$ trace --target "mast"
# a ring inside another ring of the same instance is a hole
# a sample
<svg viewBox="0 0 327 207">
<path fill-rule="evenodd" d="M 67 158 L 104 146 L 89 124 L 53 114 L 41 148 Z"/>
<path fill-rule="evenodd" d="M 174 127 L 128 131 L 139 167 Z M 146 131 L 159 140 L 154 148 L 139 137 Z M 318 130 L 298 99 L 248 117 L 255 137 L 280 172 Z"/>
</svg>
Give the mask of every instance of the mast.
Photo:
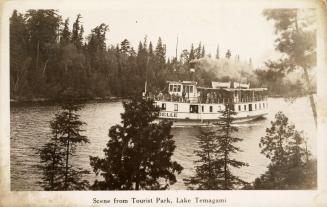
<svg viewBox="0 0 327 207">
<path fill-rule="evenodd" d="M 177 58 L 178 44 L 178 34 L 177 36 L 176 49 L 176 55 L 175 53 L 176 58 L 176 62 L 177 62 Z"/>
</svg>

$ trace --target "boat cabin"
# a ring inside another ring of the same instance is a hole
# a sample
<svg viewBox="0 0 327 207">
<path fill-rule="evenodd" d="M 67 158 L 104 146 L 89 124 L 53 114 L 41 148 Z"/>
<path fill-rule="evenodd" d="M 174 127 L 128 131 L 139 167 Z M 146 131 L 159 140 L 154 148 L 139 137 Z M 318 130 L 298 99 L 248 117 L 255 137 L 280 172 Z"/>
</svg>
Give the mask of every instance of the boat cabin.
<svg viewBox="0 0 327 207">
<path fill-rule="evenodd" d="M 177 97 L 178 101 L 185 102 L 189 102 L 193 103 L 198 101 L 197 83 L 198 82 L 192 81 L 168 81 L 168 91 L 169 95 L 174 96 L 174 101 Z"/>
<path fill-rule="evenodd" d="M 199 87 L 195 81 L 168 81 L 168 88 L 163 95 L 161 91 L 159 95 L 154 95 L 155 103 L 160 109 L 159 118 L 179 120 L 216 120 L 222 115 L 219 113 L 225 109 L 226 104 L 229 104 L 233 110 L 237 112 L 237 118 L 242 119 L 246 118 L 246 119 L 258 117 L 267 114 L 267 109 L 268 105 L 267 100 L 267 88 L 249 88 L 251 84 L 232 82 L 213 82 L 211 87 Z"/>
</svg>

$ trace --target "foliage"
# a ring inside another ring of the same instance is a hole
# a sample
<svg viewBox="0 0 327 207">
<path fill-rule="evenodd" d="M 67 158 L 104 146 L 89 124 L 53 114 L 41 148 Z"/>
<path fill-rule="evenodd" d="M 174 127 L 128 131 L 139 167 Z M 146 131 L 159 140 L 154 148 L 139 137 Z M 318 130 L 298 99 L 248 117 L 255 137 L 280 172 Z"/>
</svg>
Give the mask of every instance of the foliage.
<svg viewBox="0 0 327 207">
<path fill-rule="evenodd" d="M 249 165 L 247 163 L 234 159 L 233 155 L 242 150 L 235 144 L 243 139 L 232 136 L 232 133 L 238 130 L 232 123 L 234 119 L 233 117 L 236 113 L 231 107 L 231 106 L 227 104 L 218 123 L 219 129 L 215 132 L 210 131 L 204 132 L 199 136 L 200 140 L 199 142 L 201 150 L 197 150 L 196 153 L 200 158 L 199 163 L 203 164 L 196 167 L 196 175 L 190 179 L 186 180 L 186 184 L 195 186 L 199 189 L 221 189 L 228 190 L 237 189 L 248 184 L 248 183 L 232 173 L 231 168 L 238 168 Z"/>
<path fill-rule="evenodd" d="M 56 10 L 30 10 L 24 13 L 14 11 L 10 20 L 10 63 L 11 98 L 31 100 L 35 98 L 57 99 L 66 94 L 74 95 L 74 98 L 85 99 L 90 99 L 99 97 L 104 98 L 111 96 L 130 97 L 141 94 L 144 89 L 144 85 L 147 79 L 148 91 L 157 92 L 166 90 L 166 80 L 194 80 L 202 84 L 208 85 L 220 76 L 202 67 L 199 61 L 207 59 L 205 48 L 200 42 L 196 47 L 193 43 L 189 49 L 185 49 L 180 56 L 169 59 L 166 54 L 166 45 L 160 37 L 155 45 L 146 38 L 140 42 L 137 49 L 133 48 L 128 39 L 123 39 L 119 44 L 115 45 L 108 40 L 109 25 L 103 23 L 92 29 L 90 34 L 85 35 L 81 15 L 77 15 L 76 19 L 72 21 L 72 29 L 70 29 L 69 19 L 63 20 Z M 194 75 L 190 71 L 191 67 L 196 69 Z M 228 69 L 234 67 L 230 60 Z M 213 72 L 221 68 L 214 67 Z"/>
<path fill-rule="evenodd" d="M 283 58 L 278 60 L 281 70 L 286 74 L 290 73 L 291 71 L 298 70 L 302 72 L 306 84 L 304 90 L 309 97 L 312 110 L 316 125 L 317 123 L 317 118 L 316 105 L 312 93 L 316 90 L 316 86 L 312 84 L 312 77 L 309 76 L 314 73 L 309 71 L 316 66 L 316 38 L 315 9 L 266 9 L 263 14 L 269 20 L 273 20 L 277 37 L 275 41 L 276 45 L 276 50 L 284 54 Z M 292 94 L 296 96 L 303 94 L 298 94 Z M 276 62 L 275 60 L 270 62 Z"/>
<path fill-rule="evenodd" d="M 143 100 L 133 99 L 128 103 L 124 103 L 125 112 L 121 115 L 122 119 L 121 125 L 116 125 L 110 128 L 109 133 L 110 138 L 107 144 L 107 148 L 104 149 L 105 158 L 94 157 L 90 156 L 90 163 L 95 173 L 103 176 L 104 180 L 100 181 L 96 180 L 91 189 L 100 190 L 130 190 L 153 189 L 167 189 L 172 184 L 176 182 L 175 173 L 180 173 L 183 168 L 176 162 L 171 160 L 175 147 L 174 142 L 170 133 L 172 123 L 163 121 L 158 123 L 152 123 L 158 117 L 158 108 L 154 106 L 152 100 Z"/>
<path fill-rule="evenodd" d="M 195 80 L 201 85 L 208 86 L 214 81 L 234 81 L 250 82 L 252 86 L 268 86 L 273 95 L 282 93 L 289 90 L 273 90 L 282 85 L 298 94 L 304 94 L 303 90 L 298 90 L 297 83 L 288 84 L 286 79 L 281 84 L 270 81 L 267 82 L 265 78 L 275 74 L 276 70 L 272 73 L 262 71 L 254 74 L 248 61 L 240 61 L 240 57 L 229 50 L 220 55 L 219 48 L 217 48 L 216 58 L 211 58 L 200 41 L 197 45 L 193 44 L 189 49 L 184 49 L 179 57 L 168 58 L 166 52 L 166 45 L 160 37 L 155 45 L 146 38 L 138 43 L 138 48 L 133 48 L 128 39 L 124 39 L 118 44 L 113 45 L 108 37 L 110 25 L 102 23 L 92 29 L 90 34 L 84 34 L 83 22 L 80 13 L 72 22 L 72 29 L 70 29 L 69 19 L 63 20 L 57 10 L 29 10 L 24 13 L 14 11 L 10 19 L 10 86 L 11 98 L 31 100 L 35 98 L 57 99 L 62 96 L 73 91 L 75 98 L 86 99 L 91 99 L 99 97 L 104 98 L 112 96 L 125 97 L 131 97 L 141 94 L 144 89 L 144 85 L 147 79 L 148 91 L 157 92 L 167 90 L 166 80 Z M 309 52 L 315 48 L 315 44 L 307 44 L 315 35 L 300 23 L 298 27 L 306 34 L 304 39 L 300 36 L 304 42 L 305 54 L 313 54 L 309 57 L 314 57 L 315 52 Z M 295 58 L 296 53 L 288 60 L 281 59 L 285 66 L 284 76 L 290 69 L 290 64 L 294 68 L 301 58 Z M 313 62 L 314 58 L 304 57 L 309 62 Z M 273 69 L 273 64 L 268 64 L 267 69 Z M 189 68 L 195 68 L 195 72 L 191 73 Z M 279 29 L 278 34 L 282 35 L 283 30 Z M 295 38 L 295 34 L 286 38 Z M 290 53 L 291 49 L 282 49 Z M 280 78 L 278 72 L 276 78 Z"/>
<path fill-rule="evenodd" d="M 212 190 L 223 189 L 221 182 L 222 177 L 218 175 L 220 175 L 222 171 L 221 166 L 217 163 L 216 158 L 217 160 L 216 149 L 219 147 L 216 141 L 217 138 L 214 131 L 211 129 L 206 129 L 200 128 L 200 134 L 198 137 L 198 144 L 200 149 L 193 151 L 200 159 L 195 162 L 201 164 L 195 167 L 196 175 L 188 179 L 184 179 L 185 184 L 191 189 L 195 188 L 199 190 Z"/>
<path fill-rule="evenodd" d="M 43 175 L 41 185 L 45 190 L 83 190 L 88 188 L 88 181 L 83 180 L 83 175 L 89 173 L 89 172 L 80 168 L 76 167 L 71 164 L 71 160 L 74 155 L 77 145 L 90 142 L 89 141 L 86 136 L 81 135 L 82 130 L 81 128 L 85 123 L 79 120 L 79 116 L 76 112 L 80 109 L 80 106 L 70 103 L 66 103 L 62 105 L 62 111 L 56 115 L 54 119 L 50 124 L 53 136 L 48 143 L 47 143 L 40 149 L 38 151 L 40 155 L 41 163 L 39 167 L 43 170 Z"/>
<path fill-rule="evenodd" d="M 254 189 L 307 189 L 316 187 L 316 161 L 309 159 L 310 153 L 307 148 L 307 144 L 302 133 L 296 130 L 294 125 L 290 125 L 286 116 L 282 112 L 278 112 L 275 116 L 275 121 L 271 121 L 271 127 L 266 129 L 266 136 L 261 138 L 259 146 L 262 148 L 262 152 L 271 162 L 268 167 L 268 171 L 254 181 Z"/>
<path fill-rule="evenodd" d="M 219 132 L 217 141 L 219 146 L 216 153 L 221 158 L 217 160 L 221 165 L 223 170 L 222 174 L 224 179 L 223 182 L 223 189 L 234 189 L 239 186 L 245 185 L 248 183 L 243 180 L 237 176 L 233 175 L 230 168 L 239 168 L 244 166 L 248 166 L 248 164 L 244 162 L 236 160 L 231 156 L 236 153 L 241 151 L 241 149 L 235 145 L 238 142 L 242 141 L 243 139 L 236 137 L 232 136 L 232 133 L 238 131 L 236 127 L 231 124 L 234 120 L 233 116 L 237 113 L 232 109 L 231 105 L 226 104 L 224 112 L 223 110 L 222 115 L 217 125 L 221 128 L 217 131 Z"/>
</svg>

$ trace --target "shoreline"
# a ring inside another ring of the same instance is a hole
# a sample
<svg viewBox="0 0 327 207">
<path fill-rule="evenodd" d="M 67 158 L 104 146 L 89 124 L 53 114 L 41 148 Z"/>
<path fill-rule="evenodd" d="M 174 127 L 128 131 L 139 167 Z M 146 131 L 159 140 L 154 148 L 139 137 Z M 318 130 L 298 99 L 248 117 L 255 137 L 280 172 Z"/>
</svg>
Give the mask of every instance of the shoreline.
<svg viewBox="0 0 327 207">
<path fill-rule="evenodd" d="M 33 104 L 52 103 L 56 103 L 60 102 L 60 99 L 42 98 L 10 98 L 10 104 Z M 121 97 L 111 96 L 109 97 L 105 97 L 85 98 L 75 98 L 74 100 L 88 103 L 91 102 L 110 102 L 119 101 L 127 99 L 129 99 L 129 97 Z M 292 98 L 281 95 L 269 95 L 268 98 Z M 301 96 L 295 98 L 298 98 L 305 97 L 309 95 L 303 95 Z"/>
<path fill-rule="evenodd" d="M 10 98 L 10 105 L 17 105 L 34 104 L 38 104 L 36 105 L 43 104 L 58 104 L 60 101 L 60 99 L 42 98 L 31 98 L 27 99 L 23 98 Z M 76 98 L 73 100 L 80 102 L 86 103 L 99 102 L 97 103 L 106 102 L 112 102 L 121 101 L 129 98 L 125 97 L 118 97 L 112 96 L 110 97 L 104 97 L 86 98 Z"/>
</svg>

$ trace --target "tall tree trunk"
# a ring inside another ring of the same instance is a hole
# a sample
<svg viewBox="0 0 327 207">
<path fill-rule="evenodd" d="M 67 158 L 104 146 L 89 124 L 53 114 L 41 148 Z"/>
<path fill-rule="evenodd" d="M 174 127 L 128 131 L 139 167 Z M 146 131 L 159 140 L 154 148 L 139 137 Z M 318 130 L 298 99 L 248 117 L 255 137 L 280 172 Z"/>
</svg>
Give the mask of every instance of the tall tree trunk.
<svg viewBox="0 0 327 207">
<path fill-rule="evenodd" d="M 307 83 L 308 93 L 309 98 L 311 107 L 312 109 L 314 119 L 315 123 L 316 127 L 317 125 L 317 116 L 316 105 L 314 101 L 314 99 L 311 89 L 311 83 L 309 78 L 309 74 L 308 73 L 307 68 L 303 67 L 305 79 Z"/>
<path fill-rule="evenodd" d="M 224 180 L 225 178 L 224 186 L 224 190 L 227 190 L 227 184 L 228 180 L 227 175 L 227 157 L 228 159 L 227 154 L 227 149 L 225 148 L 224 157 Z M 225 143 L 225 147 L 226 147 L 227 147 L 227 143 L 229 138 L 230 126 L 229 120 L 230 120 L 230 112 L 227 113 L 229 113 L 228 116 L 228 120 L 229 118 L 227 125 L 226 132 Z M 227 110 L 229 110 L 228 108 Z"/>
<path fill-rule="evenodd" d="M 68 186 L 68 173 L 69 165 L 68 167 L 69 163 L 69 157 L 70 141 L 70 134 L 68 131 L 67 138 L 66 153 L 65 172 L 65 176 L 64 189 L 67 190 Z M 69 108 L 68 113 L 68 119 L 70 123 L 71 120 L 71 114 L 72 112 Z"/>
<path fill-rule="evenodd" d="M 42 72 L 42 76 L 46 75 L 45 74 L 46 69 L 48 61 L 50 60 L 48 59 L 47 59 L 44 65 L 43 71 Z"/>
<path fill-rule="evenodd" d="M 209 175 L 209 180 L 208 184 L 210 184 L 210 180 L 211 180 L 213 176 L 213 172 L 211 171 L 213 171 L 211 167 L 211 159 L 209 150 L 207 151 L 208 161 Z M 209 149 L 209 142 L 207 142 L 207 149 Z M 209 189 L 211 189 L 210 187 Z"/>
<path fill-rule="evenodd" d="M 51 190 L 55 190 L 54 182 L 55 176 L 55 172 L 56 158 L 56 154 L 57 138 L 57 133 L 56 131 L 55 140 L 55 145 L 53 149 L 53 150 L 52 154 L 53 153 L 52 157 L 53 155 L 52 164 L 52 172 L 50 182 Z"/>
<path fill-rule="evenodd" d="M 67 141 L 66 150 L 66 156 L 65 171 L 65 178 L 64 189 L 67 190 L 68 186 L 68 170 L 69 166 L 68 168 L 69 160 L 69 148 L 70 144 L 68 139 Z"/>
<path fill-rule="evenodd" d="M 311 86 L 308 72 L 306 67 L 304 67 L 306 66 L 302 67 L 304 71 L 304 76 L 307 83 L 308 94 L 313 114 L 316 127 L 317 127 L 317 116 L 316 107 L 313 96 L 311 93 Z M 295 19 L 296 17 L 295 22 L 295 26 L 296 32 L 299 32 L 298 23 L 298 17 L 296 14 Z"/>
<path fill-rule="evenodd" d="M 135 190 L 139 190 L 139 173 L 137 172 L 136 180 L 135 189 Z M 138 168 L 138 170 L 139 170 L 139 169 Z"/>
<path fill-rule="evenodd" d="M 40 42 L 38 41 L 37 45 L 36 58 L 36 74 L 38 72 L 38 68 L 39 56 L 39 50 Z"/>
</svg>

